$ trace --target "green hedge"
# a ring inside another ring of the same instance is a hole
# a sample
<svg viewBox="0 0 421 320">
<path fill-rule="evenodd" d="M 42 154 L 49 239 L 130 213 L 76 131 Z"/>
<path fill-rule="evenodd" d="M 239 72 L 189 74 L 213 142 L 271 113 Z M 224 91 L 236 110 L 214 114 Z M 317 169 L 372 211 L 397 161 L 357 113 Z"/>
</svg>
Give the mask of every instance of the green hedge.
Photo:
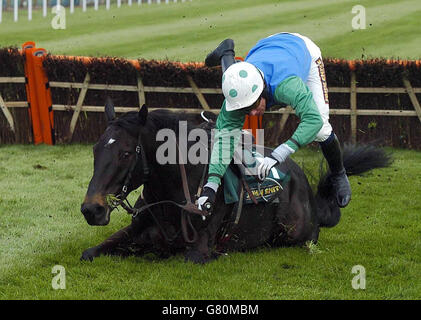
<svg viewBox="0 0 421 320">
<path fill-rule="evenodd" d="M 190 87 L 186 77 L 189 74 L 200 88 L 221 88 L 221 68 L 207 68 L 201 63 L 184 64 L 170 61 L 139 60 L 140 72 L 128 60 L 117 58 L 91 58 L 87 64 L 76 58 L 65 58 L 48 55 L 43 63 L 50 81 L 83 82 L 87 71 L 91 77 L 91 83 L 130 85 L 137 85 L 137 76 L 140 75 L 145 86 Z M 358 87 L 403 87 L 402 76 L 404 72 L 414 87 L 421 87 L 421 61 L 392 61 L 381 59 L 358 61 L 349 61 L 326 58 L 324 62 L 329 87 L 350 87 L 350 79 L 351 69 L 355 71 Z M 375 140 L 389 146 L 421 149 L 421 125 L 418 117 L 358 116 L 357 131 L 357 142 L 367 142 Z M 408 94 L 357 94 L 358 109 L 387 109 L 414 110 Z M 146 104 L 152 108 L 201 108 L 199 101 L 194 94 L 146 93 Z M 95 142 L 106 126 L 103 114 L 97 113 L 81 113 L 74 135 L 74 142 Z M 111 96 L 117 106 L 135 107 L 139 105 L 137 92 L 107 92 L 96 90 L 89 90 L 84 101 L 85 105 L 104 105 L 106 95 Z M 291 117 L 283 132 L 279 132 L 279 115 L 265 115 L 264 124 L 266 129 L 267 145 L 275 145 L 287 139 L 294 131 L 298 122 L 297 117 Z M 17 49 L 0 49 L 0 76 L 23 76 L 23 58 Z M 79 94 L 79 89 L 66 89 L 52 88 L 53 104 L 75 105 Z M 331 122 L 337 135 L 345 142 L 350 140 L 350 116 L 337 116 L 331 115 Z M 20 130 L 19 139 L 15 140 L 6 127 L 4 117 L 0 114 L 0 143 L 30 142 L 30 130 Z M 4 100 L 8 101 L 25 100 L 26 95 L 23 85 L 4 85 L 0 86 Z M 55 125 L 58 143 L 66 135 L 72 114 L 68 112 L 55 112 Z M 350 107 L 350 98 L 348 93 L 329 93 L 330 109 L 346 109 Z M 211 108 L 219 109 L 223 101 L 223 95 L 209 94 L 205 96 Z M 27 113 L 17 110 L 13 113 L 21 128 L 29 126 Z M 417 95 L 421 102 L 421 95 Z"/>
</svg>

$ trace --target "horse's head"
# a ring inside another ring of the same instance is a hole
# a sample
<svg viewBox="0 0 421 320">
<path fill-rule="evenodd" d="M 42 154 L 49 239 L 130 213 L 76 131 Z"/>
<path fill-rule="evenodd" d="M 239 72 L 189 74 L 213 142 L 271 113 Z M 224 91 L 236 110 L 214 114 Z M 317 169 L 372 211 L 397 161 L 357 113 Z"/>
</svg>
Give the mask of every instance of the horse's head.
<svg viewBox="0 0 421 320">
<path fill-rule="evenodd" d="M 139 166 L 144 165 L 145 157 L 144 155 L 139 156 L 140 151 L 138 147 L 141 128 L 146 122 L 148 111 L 144 105 L 139 112 L 130 112 L 117 119 L 115 117 L 114 107 L 111 99 L 107 99 L 105 110 L 106 118 L 108 122 L 107 128 L 93 148 L 94 160 L 94 172 L 87 191 L 84 201 L 81 206 L 81 211 L 89 225 L 107 225 L 110 220 L 110 214 L 113 208 L 110 204 L 110 199 L 117 199 L 125 196 L 131 191 L 140 186 L 144 181 L 144 173 Z"/>
</svg>

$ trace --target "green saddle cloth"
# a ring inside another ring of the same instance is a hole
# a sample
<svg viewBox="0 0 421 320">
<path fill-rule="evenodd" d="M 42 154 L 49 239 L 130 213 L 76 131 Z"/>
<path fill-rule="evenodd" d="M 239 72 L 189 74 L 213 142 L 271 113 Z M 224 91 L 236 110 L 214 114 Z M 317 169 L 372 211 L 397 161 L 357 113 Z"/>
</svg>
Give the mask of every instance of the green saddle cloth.
<svg viewBox="0 0 421 320">
<path fill-rule="evenodd" d="M 290 180 L 290 175 L 281 171 L 275 166 L 270 171 L 270 173 L 267 178 L 261 183 L 259 189 L 259 182 L 253 175 L 245 175 L 244 178 L 254 196 L 258 202 L 269 202 L 275 199 L 281 188 L 279 185 L 283 186 Z M 238 203 L 240 196 L 241 181 L 230 166 L 228 168 L 223 178 L 224 180 L 224 192 L 225 204 Z M 244 159 L 243 164 L 250 169 L 257 168 L 264 156 L 254 150 L 243 150 L 243 155 Z M 251 204 L 253 201 L 245 190 L 244 195 L 242 200 L 244 204 Z"/>
</svg>

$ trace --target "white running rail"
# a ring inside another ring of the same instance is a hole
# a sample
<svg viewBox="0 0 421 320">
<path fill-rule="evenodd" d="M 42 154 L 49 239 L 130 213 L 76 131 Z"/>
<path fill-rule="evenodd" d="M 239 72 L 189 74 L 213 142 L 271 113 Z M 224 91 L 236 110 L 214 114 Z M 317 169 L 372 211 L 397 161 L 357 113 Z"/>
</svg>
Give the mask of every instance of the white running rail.
<svg viewBox="0 0 421 320">
<path fill-rule="evenodd" d="M 151 5 L 152 4 L 157 4 L 159 5 L 163 3 L 168 4 L 171 2 L 177 3 L 177 0 L 166 0 L 164 1 L 158 0 L 95 0 L 0 0 L 0 24 L 4 19 L 4 11 L 13 12 L 13 21 L 17 22 L 21 19 L 25 19 L 23 15 L 19 15 L 19 11 L 25 11 L 24 15 L 28 21 L 32 20 L 32 14 L 34 10 L 42 10 L 43 17 L 47 17 L 48 11 L 48 7 L 52 7 L 60 5 L 64 6 L 71 14 L 75 12 L 75 7 L 81 7 L 83 12 L 87 11 L 88 6 L 92 6 L 93 10 L 100 10 L 100 6 L 104 6 L 106 10 L 110 10 L 114 6 L 120 8 L 124 1 L 128 6 L 132 6 L 134 1 L 136 1 L 138 6 L 145 4 Z M 180 0 L 180 2 L 193 1 L 191 0 Z"/>
</svg>

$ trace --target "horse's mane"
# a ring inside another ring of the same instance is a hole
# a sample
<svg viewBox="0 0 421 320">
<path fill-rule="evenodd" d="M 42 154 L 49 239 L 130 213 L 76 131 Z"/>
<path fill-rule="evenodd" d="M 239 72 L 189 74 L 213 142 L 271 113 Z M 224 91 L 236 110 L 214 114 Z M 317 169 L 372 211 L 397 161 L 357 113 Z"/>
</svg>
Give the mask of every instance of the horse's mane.
<svg viewBox="0 0 421 320">
<path fill-rule="evenodd" d="M 179 121 L 188 121 L 188 129 L 194 126 L 191 124 L 192 116 L 184 112 L 176 113 L 172 111 L 162 109 L 160 110 L 155 110 L 149 113 L 147 121 L 145 127 L 153 131 L 158 131 L 162 129 L 167 128 L 172 130 L 178 134 L 179 128 Z"/>
<path fill-rule="evenodd" d="M 187 121 L 188 125 L 188 130 L 198 127 L 197 120 L 198 115 L 191 115 L 184 112 L 175 112 L 163 109 L 150 111 L 148 114 L 146 123 L 144 127 L 151 133 L 156 133 L 162 129 L 171 129 L 177 134 L 179 130 L 179 121 Z M 139 135 L 140 124 L 139 123 L 138 112 L 132 111 L 124 114 L 109 123 L 110 126 L 116 126 L 126 130 L 131 135 L 135 137 Z"/>
</svg>

